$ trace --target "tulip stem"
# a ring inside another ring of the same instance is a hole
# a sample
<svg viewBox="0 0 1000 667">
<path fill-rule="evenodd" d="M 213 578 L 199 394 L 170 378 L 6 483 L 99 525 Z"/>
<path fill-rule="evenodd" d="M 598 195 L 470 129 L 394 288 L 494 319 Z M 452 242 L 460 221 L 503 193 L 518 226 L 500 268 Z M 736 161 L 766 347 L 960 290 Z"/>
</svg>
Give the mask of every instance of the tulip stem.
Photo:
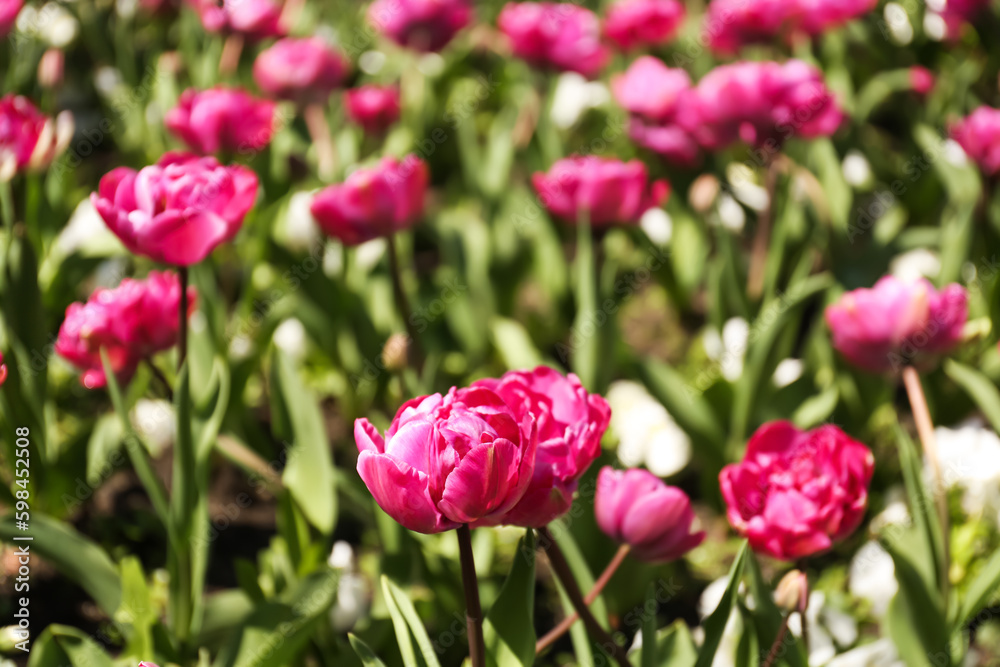
<svg viewBox="0 0 1000 667">
<path fill-rule="evenodd" d="M 765 661 L 761 667 L 772 667 L 778 656 L 780 648 L 787 634 L 790 617 L 793 612 L 788 612 L 783 618 L 777 634 Z M 803 632 L 805 635 L 805 621 L 803 617 L 802 622 Z"/>
<path fill-rule="evenodd" d="M 580 341 L 573 346 L 573 369 L 586 389 L 590 391 L 596 391 L 597 372 L 601 350 L 601 340 L 596 313 L 598 300 L 596 280 L 597 272 L 592 231 L 590 220 L 590 211 L 582 205 L 577 212 L 577 238 L 576 259 L 577 281 L 577 311 L 573 329 Z"/>
<path fill-rule="evenodd" d="M 589 593 L 585 596 L 584 601 L 588 607 L 595 601 L 630 551 L 629 545 L 623 543 L 598 579 Z M 536 643 L 536 656 L 540 654 L 567 632 L 580 617 L 579 613 L 575 611 L 566 617 Z"/>
<path fill-rule="evenodd" d="M 328 182 L 333 180 L 336 170 L 336 154 L 324 110 L 322 105 L 314 103 L 306 106 L 303 111 L 304 119 L 310 135 L 314 143 L 317 154 L 317 163 L 319 175 L 322 180 Z"/>
<path fill-rule="evenodd" d="M 457 530 L 462 575 L 466 606 L 466 618 L 470 658 L 472 667 L 485 667 L 485 650 L 482 623 L 482 615 L 471 538 L 471 531 L 468 524 L 463 524 Z"/>
<path fill-rule="evenodd" d="M 179 308 L 178 347 L 178 372 L 186 361 L 188 338 L 188 320 L 187 316 L 188 306 L 188 288 L 189 280 L 188 267 L 183 266 L 179 268 L 180 293 Z"/>
<path fill-rule="evenodd" d="M 753 300 L 759 299 L 763 291 L 767 262 L 768 248 L 770 241 L 770 233 L 774 211 L 774 203 L 777 186 L 778 171 L 777 160 L 771 159 L 765 167 L 765 188 L 768 199 L 765 209 L 758 216 L 756 232 L 754 237 L 747 281 L 747 288 L 748 296 Z"/>
<path fill-rule="evenodd" d="M 12 237 L 15 223 L 15 216 L 13 195 L 10 181 L 0 176 L 0 215 L 2 215 L 4 225 L 10 237 Z"/>
<path fill-rule="evenodd" d="M 943 603 L 947 605 L 949 596 L 950 546 L 949 539 L 950 533 L 948 504 L 932 420 L 919 375 L 914 367 L 908 366 L 903 369 L 903 379 L 918 433 L 925 455 L 931 466 L 934 488 L 935 501 L 942 533 L 942 555 L 939 576 Z"/>
<path fill-rule="evenodd" d="M 419 371 L 422 366 L 423 354 L 414 324 L 412 313 L 402 279 L 402 275 L 395 235 L 391 233 L 387 238 L 387 250 L 394 295 L 398 311 L 403 320 L 410 342 L 409 350 L 413 350 L 409 358 L 411 365 Z"/>
<path fill-rule="evenodd" d="M 542 527 L 539 531 L 553 571 L 562 584 L 564 590 L 583 622 L 592 638 L 601 643 L 601 648 L 610 654 L 618 663 L 620 667 L 631 667 L 625 651 L 599 623 L 593 615 L 586 602 L 573 575 L 570 567 L 552 534 L 547 527 Z"/>
</svg>

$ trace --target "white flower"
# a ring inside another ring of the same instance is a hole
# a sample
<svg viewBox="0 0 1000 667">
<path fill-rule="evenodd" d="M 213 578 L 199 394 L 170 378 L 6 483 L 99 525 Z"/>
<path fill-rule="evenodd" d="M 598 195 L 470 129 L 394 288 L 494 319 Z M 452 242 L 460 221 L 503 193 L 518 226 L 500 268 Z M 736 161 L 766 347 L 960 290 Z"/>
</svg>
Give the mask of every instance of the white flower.
<svg viewBox="0 0 1000 667">
<path fill-rule="evenodd" d="M 869 163 L 863 154 L 856 150 L 852 150 L 847 153 L 842 163 L 842 172 L 845 179 L 849 185 L 856 187 L 862 187 L 870 183 L 872 179 L 872 171 Z"/>
<path fill-rule="evenodd" d="M 333 546 L 328 562 L 331 567 L 341 571 L 338 583 L 337 597 L 334 605 L 330 611 L 331 622 L 337 632 L 345 632 L 351 629 L 366 612 L 369 604 L 367 585 L 365 579 L 355 571 L 355 556 L 352 548 L 348 542 L 338 541 Z"/>
<path fill-rule="evenodd" d="M 962 503 L 963 510 L 972 518 L 986 517 L 1000 525 L 1000 439 L 995 432 L 984 427 L 981 422 L 973 420 L 960 425 L 954 429 L 940 427 L 935 430 L 944 484 L 949 488 L 959 488 L 963 490 Z M 925 466 L 925 472 L 930 480 L 929 466 Z"/>
<path fill-rule="evenodd" d="M 567 129 L 573 126 L 587 109 L 600 106 L 610 99 L 609 91 L 603 83 L 587 81 L 582 75 L 572 72 L 561 73 L 556 85 L 551 112 L 551 119 L 560 129 Z"/>
<path fill-rule="evenodd" d="M 743 318 L 735 317 L 726 321 L 720 334 L 713 328 L 708 329 L 703 338 L 703 345 L 707 356 L 718 364 L 724 378 L 730 382 L 734 382 L 742 376 L 745 353 L 749 336 L 749 323 Z"/>
<path fill-rule="evenodd" d="M 746 219 L 745 213 L 741 205 L 728 192 L 722 192 L 717 199 L 717 212 L 720 223 L 727 229 L 737 232 L 742 231 L 745 225 Z"/>
<path fill-rule="evenodd" d="M 692 452 L 690 438 L 676 423 L 664 407 L 639 384 L 631 381 L 615 381 L 610 388 L 606 396 L 612 411 L 610 429 L 619 441 L 618 450 L 619 459 L 628 467 L 644 465 L 655 475 L 664 477 L 676 474 L 690 462 Z"/>
<path fill-rule="evenodd" d="M 176 435 L 176 420 L 173 405 L 168 401 L 161 399 L 150 399 L 140 398 L 131 412 L 131 420 L 136 431 L 149 448 L 151 457 L 155 458 L 174 442 Z"/>
<path fill-rule="evenodd" d="M 365 73 L 371 75 L 377 74 L 383 67 L 387 59 L 384 53 L 377 51 L 366 51 L 359 58 L 359 68 Z"/>
<path fill-rule="evenodd" d="M 926 249 L 919 248 L 900 254 L 890 261 L 890 273 L 907 281 L 914 281 L 924 278 L 934 278 L 940 273 L 941 263 L 939 256 L 935 253 Z"/>
<path fill-rule="evenodd" d="M 652 242 L 661 246 L 665 246 L 669 244 L 672 237 L 672 220 L 668 213 L 659 207 L 654 207 L 646 211 L 641 217 L 640 222 L 640 226 Z"/>
<path fill-rule="evenodd" d="M 782 388 L 792 384 L 802 376 L 804 369 L 803 361 L 799 359 L 788 358 L 781 361 L 775 369 L 772 379 L 774 385 L 778 388 Z"/>
<path fill-rule="evenodd" d="M 300 361 L 304 358 L 306 351 L 307 336 L 304 325 L 296 318 L 290 318 L 281 322 L 274 332 L 273 336 L 274 344 L 296 362 Z"/>
<path fill-rule="evenodd" d="M 321 237 L 321 232 L 311 213 L 310 208 L 315 191 L 302 191 L 291 196 L 284 215 L 276 230 L 276 235 L 282 243 L 292 251 L 302 252 L 311 250 L 319 241 Z"/>
<path fill-rule="evenodd" d="M 895 647 L 891 639 L 883 638 L 871 643 L 855 648 L 836 657 L 828 663 L 826 667 L 904 667 L 904 663 L 900 661 Z"/>
<path fill-rule="evenodd" d="M 890 2 L 885 5 L 884 12 L 884 18 L 893 39 L 897 44 L 902 45 L 908 44 L 912 41 L 914 33 L 913 28 L 908 15 L 904 7 L 900 4 L 896 2 Z"/>
<path fill-rule="evenodd" d="M 889 554 L 878 542 L 869 541 L 859 549 L 851 561 L 849 573 L 849 591 L 854 597 L 867 600 L 871 603 L 873 615 L 880 619 L 886 614 L 889 605 L 898 590 L 893 560 Z"/>
<path fill-rule="evenodd" d="M 887 491 L 885 508 L 873 518 L 870 524 L 870 531 L 876 534 L 891 526 L 908 526 L 911 522 L 905 491 L 901 486 L 894 486 Z"/>
<path fill-rule="evenodd" d="M 711 667 L 736 667 L 736 652 L 744 630 L 741 617 L 738 611 L 734 607 L 728 619 Z M 729 578 L 724 576 L 712 582 L 703 592 L 699 599 L 698 606 L 698 613 L 703 620 L 717 608 L 725 592 Z M 704 639 L 704 629 L 699 626 L 693 633 L 696 639 L 701 643 Z"/>
<path fill-rule="evenodd" d="M 825 593 L 813 590 L 809 597 L 806 619 L 809 629 L 810 641 L 808 661 L 810 667 L 820 667 L 829 663 L 838 653 L 838 647 L 845 648 L 854 643 L 858 636 L 857 625 L 850 615 L 826 605 Z M 795 636 L 801 636 L 801 618 L 797 613 L 789 617 L 789 629 Z"/>
</svg>

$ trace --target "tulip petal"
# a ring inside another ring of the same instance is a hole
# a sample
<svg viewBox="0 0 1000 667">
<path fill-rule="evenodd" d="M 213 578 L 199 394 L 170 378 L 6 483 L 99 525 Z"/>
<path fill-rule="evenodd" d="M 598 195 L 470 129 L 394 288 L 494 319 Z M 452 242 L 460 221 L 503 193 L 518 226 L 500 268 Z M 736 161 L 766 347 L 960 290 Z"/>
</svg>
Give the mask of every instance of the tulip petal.
<svg viewBox="0 0 1000 667">
<path fill-rule="evenodd" d="M 459 527 L 457 523 L 451 522 L 441 515 L 431 500 L 427 487 L 427 475 L 410 467 L 405 463 L 386 455 L 376 454 L 366 450 L 359 455 L 357 467 L 360 476 L 379 505 L 389 516 L 408 529 L 427 534 L 437 533 Z"/>
<path fill-rule="evenodd" d="M 359 418 L 355 420 L 354 433 L 355 439 L 359 452 L 369 451 L 375 454 L 384 453 L 385 449 L 385 443 L 383 438 L 376 428 L 366 418 Z"/>
<path fill-rule="evenodd" d="M 475 447 L 467 454 L 447 478 L 443 495 L 439 506 L 446 517 L 458 523 L 470 523 L 486 517 L 497 511 L 505 511 L 519 500 L 521 496 L 512 496 L 510 492 L 517 482 L 520 454 L 517 447 L 507 439 L 498 439 L 490 443 Z"/>
</svg>

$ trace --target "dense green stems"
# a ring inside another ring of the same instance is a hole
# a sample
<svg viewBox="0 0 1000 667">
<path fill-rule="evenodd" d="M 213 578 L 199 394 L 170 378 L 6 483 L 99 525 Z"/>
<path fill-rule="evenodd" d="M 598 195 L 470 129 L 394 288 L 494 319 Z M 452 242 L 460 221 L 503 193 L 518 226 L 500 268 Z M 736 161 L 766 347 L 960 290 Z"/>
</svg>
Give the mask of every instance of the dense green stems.
<svg viewBox="0 0 1000 667">
<path fill-rule="evenodd" d="M 423 353 L 414 324 L 412 313 L 402 280 L 402 271 L 399 259 L 395 235 L 388 235 L 387 240 L 387 249 L 390 266 L 390 270 L 394 296 L 398 311 L 403 320 L 409 339 L 409 357 L 410 365 L 419 371 L 422 366 L 423 358 Z"/>
<path fill-rule="evenodd" d="M 459 544 L 460 560 L 466 606 L 466 619 L 470 658 L 472 667 L 485 667 L 485 650 L 482 625 L 483 621 L 478 589 L 478 581 L 475 569 L 471 538 L 471 531 L 468 524 L 464 524 L 456 530 Z"/>
</svg>

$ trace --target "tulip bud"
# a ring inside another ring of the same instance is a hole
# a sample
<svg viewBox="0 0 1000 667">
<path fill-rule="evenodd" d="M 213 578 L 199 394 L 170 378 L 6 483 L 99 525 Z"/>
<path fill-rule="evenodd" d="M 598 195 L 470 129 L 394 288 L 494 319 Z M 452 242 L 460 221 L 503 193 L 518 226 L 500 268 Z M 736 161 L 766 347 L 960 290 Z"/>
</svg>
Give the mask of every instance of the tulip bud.
<svg viewBox="0 0 1000 667">
<path fill-rule="evenodd" d="M 4 354 L 0 353 L 0 385 L 3 385 L 7 377 L 8 372 L 6 364 L 3 363 L 3 355 Z"/>
<path fill-rule="evenodd" d="M 61 84 L 63 79 L 65 57 L 63 51 L 59 49 L 50 48 L 43 55 L 38 65 L 37 76 L 39 84 L 44 88 L 54 88 Z"/>
<path fill-rule="evenodd" d="M 530 2 L 509 2 L 502 10 L 497 20 L 498 27 L 510 42 L 515 55 L 536 66 L 552 68 L 556 70 L 576 72 L 588 78 L 595 78 L 610 58 L 610 52 L 601 40 L 600 18 L 590 10 L 570 3 Z"/>
<path fill-rule="evenodd" d="M 789 572 L 782 578 L 776 588 L 774 596 L 775 602 L 779 608 L 789 612 L 795 611 L 804 612 L 808 598 L 808 578 L 804 573 L 796 569 Z"/>
<path fill-rule="evenodd" d="M 689 202 L 692 208 L 697 212 L 703 214 L 707 213 L 713 206 L 720 190 L 720 184 L 717 178 L 713 174 L 705 173 L 696 178 L 690 187 L 688 195 Z"/>
<path fill-rule="evenodd" d="M 385 368 L 391 372 L 397 372 L 406 368 L 408 364 L 408 355 L 410 344 L 410 339 L 408 335 L 401 333 L 393 333 L 386 342 L 382 351 L 382 361 Z"/>
</svg>

